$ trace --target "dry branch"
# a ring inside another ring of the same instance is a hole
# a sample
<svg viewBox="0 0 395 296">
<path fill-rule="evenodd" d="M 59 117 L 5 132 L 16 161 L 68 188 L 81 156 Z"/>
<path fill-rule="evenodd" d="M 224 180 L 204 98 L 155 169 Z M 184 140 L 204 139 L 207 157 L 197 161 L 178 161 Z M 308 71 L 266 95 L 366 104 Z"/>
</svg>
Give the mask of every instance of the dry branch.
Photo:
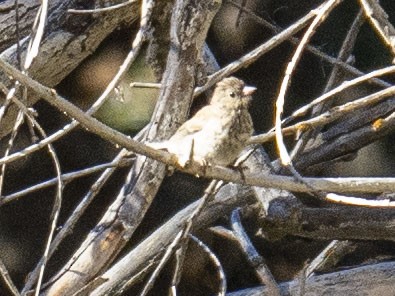
<svg viewBox="0 0 395 296">
<path fill-rule="evenodd" d="M 395 278 L 393 271 L 395 267 L 395 262 L 388 262 L 363 266 L 352 269 L 311 277 L 305 282 L 305 292 L 303 295 L 308 296 L 325 295 L 340 296 L 349 295 L 347 296 L 370 295 L 391 296 L 395 294 L 394 282 Z M 229 296 L 269 296 L 268 290 L 262 287 L 257 287 L 226 294 Z M 299 290 L 299 281 L 294 281 L 280 284 L 281 295 L 286 296 L 295 295 Z"/>
<path fill-rule="evenodd" d="M 260 224 L 266 233 L 270 236 L 281 237 L 290 234 L 310 238 L 325 240 L 345 240 L 349 239 L 370 240 L 394 240 L 394 210 L 386 208 L 372 208 L 343 206 L 328 208 L 312 208 L 296 202 L 278 198 L 271 206 L 264 217 L 261 217 Z"/>
<path fill-rule="evenodd" d="M 163 247 L 171 243 L 175 236 L 183 228 L 186 221 L 201 201 L 199 199 L 177 214 L 136 247 L 100 277 L 106 281 L 90 294 L 95 296 L 104 295 L 108 295 L 112 292 L 124 290 L 142 279 L 141 277 L 153 267 L 151 265 L 146 271 L 147 262 L 152 262 L 154 263 L 158 261 L 157 256 L 163 252 Z M 239 206 L 243 207 L 252 204 L 256 201 L 253 191 L 247 187 L 232 185 L 225 185 L 218 193 L 214 201 L 210 203 L 208 207 L 204 209 L 202 215 L 197 218 L 194 230 L 202 229 L 215 221 L 220 216 L 229 215 L 234 208 Z"/>
</svg>

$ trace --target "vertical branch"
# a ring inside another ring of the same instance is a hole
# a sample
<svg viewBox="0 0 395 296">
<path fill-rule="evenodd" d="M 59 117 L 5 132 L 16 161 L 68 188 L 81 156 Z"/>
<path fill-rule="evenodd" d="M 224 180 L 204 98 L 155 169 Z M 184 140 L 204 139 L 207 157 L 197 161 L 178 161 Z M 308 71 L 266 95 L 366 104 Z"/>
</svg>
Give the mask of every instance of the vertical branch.
<svg viewBox="0 0 395 296">
<path fill-rule="evenodd" d="M 55 278 L 54 283 L 43 295 L 68 295 L 77 291 L 87 284 L 110 264 L 138 227 L 157 192 L 165 174 L 165 166 L 143 156 L 138 156 L 136 161 L 127 178 L 125 185 L 99 223 L 86 239 L 70 260 Z M 195 84 L 196 62 L 200 57 L 209 26 L 220 5 L 220 0 L 201 1 L 195 0 L 183 1 L 179 0 L 175 3 L 171 20 L 171 44 L 165 72 L 163 76 L 161 91 L 148 135 L 149 139 L 159 140 L 169 137 L 182 122 L 186 119 L 190 104 Z"/>
</svg>

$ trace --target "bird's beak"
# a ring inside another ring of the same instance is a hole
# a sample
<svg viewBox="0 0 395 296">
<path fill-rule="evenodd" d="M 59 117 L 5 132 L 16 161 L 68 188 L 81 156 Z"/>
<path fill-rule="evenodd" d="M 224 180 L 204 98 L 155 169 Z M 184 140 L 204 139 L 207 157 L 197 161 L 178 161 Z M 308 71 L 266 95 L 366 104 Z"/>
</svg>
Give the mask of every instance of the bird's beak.
<svg viewBox="0 0 395 296">
<path fill-rule="evenodd" d="M 246 96 L 250 96 L 255 92 L 257 88 L 255 87 L 249 86 L 245 86 L 243 89 L 243 95 Z"/>
</svg>

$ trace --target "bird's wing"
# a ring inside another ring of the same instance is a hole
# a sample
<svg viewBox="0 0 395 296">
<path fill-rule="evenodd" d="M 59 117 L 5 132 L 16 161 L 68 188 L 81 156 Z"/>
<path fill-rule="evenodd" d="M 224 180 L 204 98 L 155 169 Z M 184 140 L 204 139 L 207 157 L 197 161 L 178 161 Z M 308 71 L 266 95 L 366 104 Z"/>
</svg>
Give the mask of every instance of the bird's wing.
<svg viewBox="0 0 395 296">
<path fill-rule="evenodd" d="M 216 109 L 209 105 L 204 107 L 197 112 L 193 117 L 180 126 L 173 136 L 169 140 L 161 142 L 157 142 L 145 143 L 149 146 L 156 149 L 164 149 L 169 150 L 169 147 L 175 147 L 180 146 L 182 142 L 187 141 L 185 142 L 190 142 L 194 135 L 202 130 L 206 126 L 210 125 L 210 118 L 216 115 Z"/>
<path fill-rule="evenodd" d="M 194 134 L 200 131 L 206 126 L 209 124 L 209 119 L 216 115 L 212 113 L 216 111 L 212 106 L 205 106 L 196 113 L 192 118 L 188 120 L 182 125 L 179 128 L 175 134 L 174 137 L 183 137 Z"/>
</svg>

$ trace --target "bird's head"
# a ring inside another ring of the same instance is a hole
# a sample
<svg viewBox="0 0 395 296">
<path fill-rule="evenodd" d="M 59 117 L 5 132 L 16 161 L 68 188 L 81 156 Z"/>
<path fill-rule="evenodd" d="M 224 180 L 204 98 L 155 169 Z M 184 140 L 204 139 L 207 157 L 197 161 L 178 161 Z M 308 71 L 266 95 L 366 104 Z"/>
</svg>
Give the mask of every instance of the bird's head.
<svg viewBox="0 0 395 296">
<path fill-rule="evenodd" d="M 213 96 L 210 103 L 222 107 L 229 109 L 235 109 L 248 108 L 249 105 L 252 98 L 252 94 L 254 93 L 256 89 L 255 87 L 247 86 L 245 84 L 242 80 L 234 77 L 228 77 L 217 83 L 216 87 L 214 91 Z"/>
</svg>

